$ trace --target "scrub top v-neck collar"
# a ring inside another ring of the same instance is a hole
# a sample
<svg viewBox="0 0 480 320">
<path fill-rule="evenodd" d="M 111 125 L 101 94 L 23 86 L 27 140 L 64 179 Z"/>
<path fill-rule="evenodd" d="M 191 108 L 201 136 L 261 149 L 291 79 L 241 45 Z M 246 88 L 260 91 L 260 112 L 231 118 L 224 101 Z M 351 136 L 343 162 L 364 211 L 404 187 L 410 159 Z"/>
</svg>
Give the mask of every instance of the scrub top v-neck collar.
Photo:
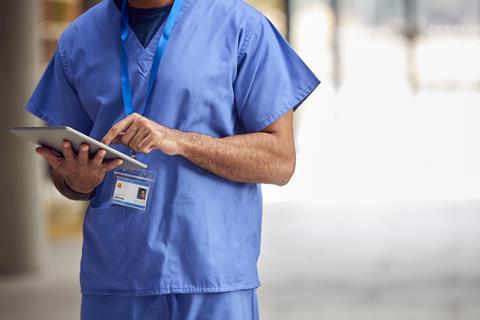
<svg viewBox="0 0 480 320">
<path fill-rule="evenodd" d="M 159 27 L 154 36 L 148 44 L 147 47 L 143 47 L 142 45 L 136 36 L 134 31 L 129 24 L 128 27 L 128 34 L 126 46 L 128 51 L 133 53 L 138 61 L 152 61 L 156 51 L 158 42 L 160 37 L 163 32 L 165 25 L 168 20 L 168 16 L 160 27 Z M 184 0 L 178 16 L 177 18 L 176 25 L 172 32 L 171 36 L 174 42 L 175 35 L 177 37 L 176 31 L 183 18 L 185 11 L 191 4 L 191 0 Z M 109 5 L 114 7 L 114 10 L 117 15 L 119 22 L 121 19 L 121 8 L 117 7 L 114 0 L 110 0 Z M 119 24 L 119 33 L 120 31 L 120 22 Z M 122 0 L 127 1 L 129 0 Z"/>
</svg>

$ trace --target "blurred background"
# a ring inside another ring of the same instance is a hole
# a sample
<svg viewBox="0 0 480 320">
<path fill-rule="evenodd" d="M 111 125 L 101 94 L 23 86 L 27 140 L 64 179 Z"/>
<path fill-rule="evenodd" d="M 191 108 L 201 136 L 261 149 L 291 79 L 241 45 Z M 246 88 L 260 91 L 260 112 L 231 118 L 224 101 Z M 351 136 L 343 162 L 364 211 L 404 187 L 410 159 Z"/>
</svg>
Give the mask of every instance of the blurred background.
<svg viewBox="0 0 480 320">
<path fill-rule="evenodd" d="M 320 87 L 296 113 L 297 167 L 295 176 L 286 187 L 264 186 L 264 217 L 261 256 L 259 262 L 262 286 L 259 290 L 262 319 L 269 320 L 476 320 L 480 319 L 480 151 L 478 141 L 480 131 L 480 0 L 267 0 L 250 2 L 271 19 L 322 81 Z M 69 23 L 97 1 L 83 0 L 17 0 L 0 3 L 0 96 L 2 100 L 1 164 L 0 257 L 0 319 L 78 319 L 80 298 L 78 278 L 81 244 L 81 230 L 85 203 L 67 201 L 57 193 L 47 178 L 47 166 L 34 156 L 34 147 L 6 133 L 6 126 L 39 123 L 23 111 L 23 107 L 55 48 L 58 37 Z"/>
</svg>

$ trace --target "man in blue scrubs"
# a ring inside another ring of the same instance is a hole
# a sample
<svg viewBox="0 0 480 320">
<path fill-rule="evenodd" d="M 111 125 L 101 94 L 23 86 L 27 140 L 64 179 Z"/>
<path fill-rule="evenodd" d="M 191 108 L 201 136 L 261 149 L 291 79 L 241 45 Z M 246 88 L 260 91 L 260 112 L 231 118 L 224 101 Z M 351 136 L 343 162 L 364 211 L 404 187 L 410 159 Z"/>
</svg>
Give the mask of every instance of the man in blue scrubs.
<svg viewBox="0 0 480 320">
<path fill-rule="evenodd" d="M 52 166 L 52 179 L 59 191 L 69 199 L 90 200 L 84 223 L 84 237 L 80 275 L 82 295 L 81 319 L 180 319 L 239 320 L 258 319 L 256 288 L 260 285 L 256 265 L 260 248 L 262 206 L 261 183 L 286 185 L 295 170 L 295 152 L 292 127 L 293 113 L 318 85 L 319 81 L 266 18 L 241 0 L 113 0 L 104 0 L 73 22 L 60 37 L 57 50 L 27 105 L 28 110 L 51 125 L 69 126 L 128 154 L 132 153 L 156 175 L 146 194 L 146 211 L 111 202 L 116 186 L 116 170 L 122 160 L 103 161 L 104 150 L 89 157 L 89 145 L 83 145 L 77 153 L 66 140 L 62 157 L 46 148 L 36 149 Z"/>
</svg>

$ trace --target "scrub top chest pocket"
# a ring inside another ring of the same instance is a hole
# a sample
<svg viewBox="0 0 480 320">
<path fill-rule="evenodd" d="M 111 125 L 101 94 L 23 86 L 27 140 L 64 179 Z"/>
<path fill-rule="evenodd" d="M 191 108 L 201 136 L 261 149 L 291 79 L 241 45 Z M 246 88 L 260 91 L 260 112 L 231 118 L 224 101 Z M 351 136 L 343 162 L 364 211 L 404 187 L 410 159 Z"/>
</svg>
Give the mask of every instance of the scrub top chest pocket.
<svg viewBox="0 0 480 320">
<path fill-rule="evenodd" d="M 117 169 L 114 173 L 115 177 L 115 181 L 112 199 L 112 204 L 134 208 L 145 211 L 148 206 L 150 194 L 153 190 L 156 175 L 154 171 L 142 170 Z"/>
</svg>

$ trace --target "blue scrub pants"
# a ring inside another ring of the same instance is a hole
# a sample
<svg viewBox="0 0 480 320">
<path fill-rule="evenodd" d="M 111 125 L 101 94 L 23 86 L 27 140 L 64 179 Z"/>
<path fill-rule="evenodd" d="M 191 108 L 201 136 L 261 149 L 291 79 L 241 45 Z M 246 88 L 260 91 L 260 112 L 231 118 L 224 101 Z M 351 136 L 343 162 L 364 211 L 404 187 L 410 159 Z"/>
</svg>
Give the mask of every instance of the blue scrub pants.
<svg viewBox="0 0 480 320">
<path fill-rule="evenodd" d="M 81 314 L 81 320 L 259 320 L 257 295 L 255 289 L 216 293 L 188 294 L 172 294 L 149 296 L 125 296 L 103 295 L 82 295 Z"/>
</svg>

